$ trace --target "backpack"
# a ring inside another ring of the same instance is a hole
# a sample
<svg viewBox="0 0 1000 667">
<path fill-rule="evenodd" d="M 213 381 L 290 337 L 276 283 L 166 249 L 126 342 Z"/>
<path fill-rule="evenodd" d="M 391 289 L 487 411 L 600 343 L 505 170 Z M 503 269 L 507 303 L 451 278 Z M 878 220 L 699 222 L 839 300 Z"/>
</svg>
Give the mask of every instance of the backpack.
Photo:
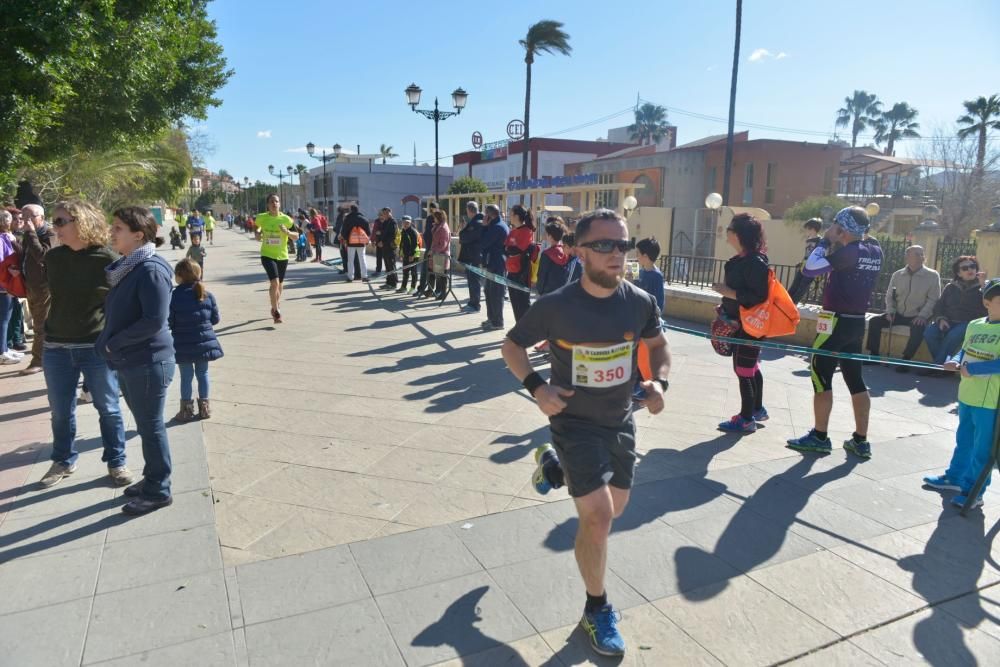
<svg viewBox="0 0 1000 667">
<path fill-rule="evenodd" d="M 800 319 L 798 308 L 783 285 L 776 278 L 773 269 L 768 268 L 768 296 L 765 301 L 750 308 L 740 307 L 740 319 L 744 332 L 756 338 L 785 336 L 795 333 Z"/>
<path fill-rule="evenodd" d="M 539 244 L 531 244 L 527 250 L 525 255 L 529 258 L 530 264 L 530 270 L 528 287 L 534 286 L 537 282 L 538 275 L 540 264 L 541 252 L 541 248 Z"/>
<path fill-rule="evenodd" d="M 401 247 L 402 233 L 402 229 L 401 225 L 397 225 L 395 238 L 394 243 L 395 248 L 399 249 Z"/>
</svg>

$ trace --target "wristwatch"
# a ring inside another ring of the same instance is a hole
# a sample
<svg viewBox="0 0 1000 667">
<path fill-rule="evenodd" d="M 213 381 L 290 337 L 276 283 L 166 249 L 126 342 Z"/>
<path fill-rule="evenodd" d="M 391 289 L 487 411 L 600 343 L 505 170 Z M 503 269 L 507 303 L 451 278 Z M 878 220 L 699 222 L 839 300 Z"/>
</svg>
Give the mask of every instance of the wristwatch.
<svg viewBox="0 0 1000 667">
<path fill-rule="evenodd" d="M 653 381 L 658 383 L 661 387 L 663 393 L 666 393 L 669 387 L 669 381 L 664 378 L 654 378 Z"/>
</svg>

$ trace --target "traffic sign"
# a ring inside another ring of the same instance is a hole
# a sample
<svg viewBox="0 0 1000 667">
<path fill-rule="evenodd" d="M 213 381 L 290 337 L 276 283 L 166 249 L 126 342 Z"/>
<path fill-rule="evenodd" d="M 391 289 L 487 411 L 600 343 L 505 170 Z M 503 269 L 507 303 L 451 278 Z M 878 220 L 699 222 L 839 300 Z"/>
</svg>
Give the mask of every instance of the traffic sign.
<svg viewBox="0 0 1000 667">
<path fill-rule="evenodd" d="M 479 131 L 475 131 L 472 135 L 472 144 L 474 148 L 478 150 L 482 147 L 483 143 L 483 136 Z"/>
</svg>

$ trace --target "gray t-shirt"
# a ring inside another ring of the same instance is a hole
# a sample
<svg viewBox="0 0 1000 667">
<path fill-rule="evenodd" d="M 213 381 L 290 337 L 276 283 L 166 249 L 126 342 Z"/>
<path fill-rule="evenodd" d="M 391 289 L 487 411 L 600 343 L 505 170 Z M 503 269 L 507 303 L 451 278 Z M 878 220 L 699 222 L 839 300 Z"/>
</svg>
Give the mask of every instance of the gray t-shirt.
<svg viewBox="0 0 1000 667">
<path fill-rule="evenodd" d="M 565 399 L 567 407 L 560 415 L 611 427 L 623 425 L 630 418 L 632 406 L 631 401 L 637 368 L 637 343 L 640 338 L 655 338 L 661 331 L 659 310 L 654 297 L 624 280 L 609 298 L 597 298 L 587 293 L 580 282 L 574 282 L 539 299 L 506 336 L 516 344 L 526 348 L 543 340 L 548 340 L 551 363 L 551 385 L 575 390 L 575 394 Z"/>
</svg>

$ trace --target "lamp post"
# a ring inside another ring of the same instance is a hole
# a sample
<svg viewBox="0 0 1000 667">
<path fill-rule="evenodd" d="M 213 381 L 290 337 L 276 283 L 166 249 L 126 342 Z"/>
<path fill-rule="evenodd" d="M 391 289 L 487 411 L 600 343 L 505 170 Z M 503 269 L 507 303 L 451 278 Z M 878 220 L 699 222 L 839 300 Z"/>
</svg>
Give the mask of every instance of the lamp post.
<svg viewBox="0 0 1000 667">
<path fill-rule="evenodd" d="M 243 214 L 248 216 L 249 212 L 249 180 L 248 176 L 243 178 L 244 188 L 244 207 Z"/>
<path fill-rule="evenodd" d="M 292 165 L 287 165 L 286 170 L 288 175 L 289 183 L 289 192 L 288 196 L 290 200 L 292 199 L 293 185 L 292 178 L 294 171 Z M 288 206 L 291 206 L 291 201 L 290 201 Z M 298 208 L 298 206 L 295 207 Z"/>
<path fill-rule="evenodd" d="M 279 180 L 279 199 L 284 201 L 283 193 L 282 189 L 284 174 L 281 169 L 275 170 L 274 165 L 269 165 L 268 168 L 269 173 L 273 176 L 276 176 Z"/>
<path fill-rule="evenodd" d="M 452 94 L 453 105 L 456 111 L 452 112 L 439 110 L 437 97 L 435 97 L 434 110 L 416 109 L 421 97 L 422 89 L 414 83 L 405 89 L 407 101 L 413 111 L 425 117 L 434 121 L 435 131 L 435 200 L 439 199 L 439 139 L 438 125 L 440 121 L 461 113 L 466 105 L 468 93 L 459 86 Z"/>
<path fill-rule="evenodd" d="M 309 156 L 321 161 L 323 165 L 323 211 L 325 216 L 329 219 L 327 182 L 326 165 L 329 160 L 336 160 L 340 152 L 340 144 L 334 145 L 334 152 L 328 157 L 324 148 L 322 149 L 322 156 L 315 156 L 315 144 L 309 142 L 306 147 Z"/>
</svg>

